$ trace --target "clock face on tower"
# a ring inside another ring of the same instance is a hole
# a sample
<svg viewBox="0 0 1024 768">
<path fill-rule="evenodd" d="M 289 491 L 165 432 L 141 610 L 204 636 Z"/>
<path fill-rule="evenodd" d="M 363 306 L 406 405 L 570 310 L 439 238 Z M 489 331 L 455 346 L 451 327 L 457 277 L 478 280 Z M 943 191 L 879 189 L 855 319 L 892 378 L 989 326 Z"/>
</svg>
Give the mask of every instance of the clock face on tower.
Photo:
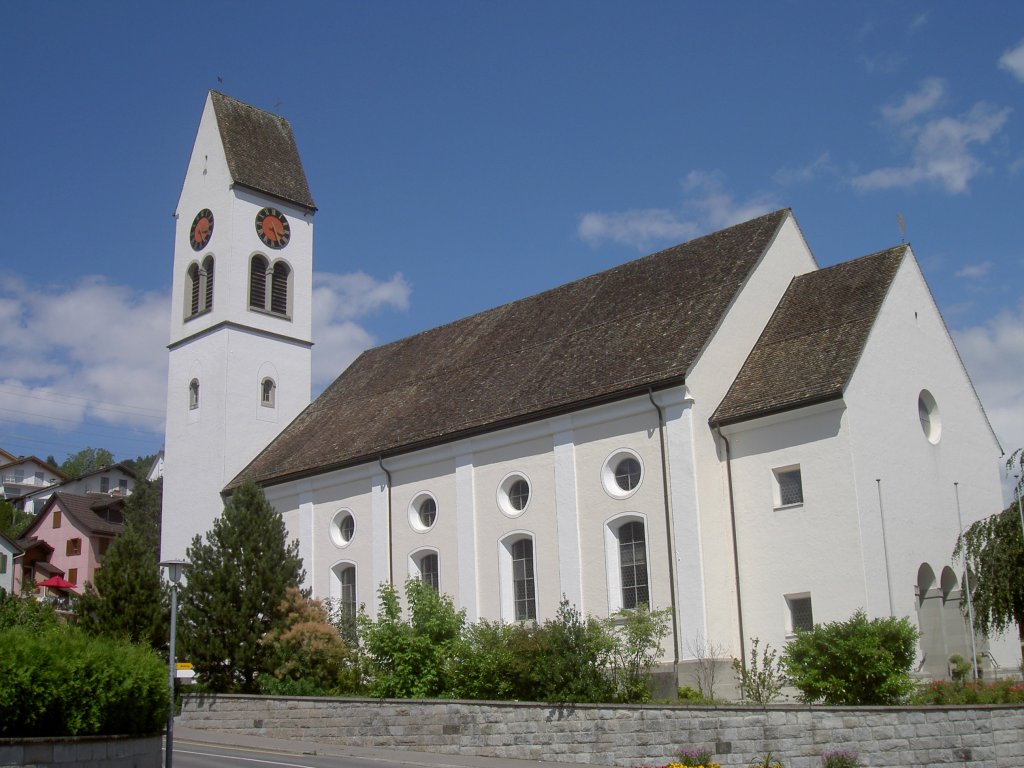
<svg viewBox="0 0 1024 768">
<path fill-rule="evenodd" d="M 265 207 L 256 215 L 255 222 L 256 232 L 263 243 L 271 248 L 279 249 L 288 244 L 290 237 L 290 225 L 284 214 L 275 208 Z"/>
<path fill-rule="evenodd" d="M 212 235 L 214 227 L 214 218 L 212 212 L 208 209 L 204 208 L 195 215 L 190 231 L 190 243 L 193 250 L 198 251 L 205 247 L 208 243 Z"/>
</svg>

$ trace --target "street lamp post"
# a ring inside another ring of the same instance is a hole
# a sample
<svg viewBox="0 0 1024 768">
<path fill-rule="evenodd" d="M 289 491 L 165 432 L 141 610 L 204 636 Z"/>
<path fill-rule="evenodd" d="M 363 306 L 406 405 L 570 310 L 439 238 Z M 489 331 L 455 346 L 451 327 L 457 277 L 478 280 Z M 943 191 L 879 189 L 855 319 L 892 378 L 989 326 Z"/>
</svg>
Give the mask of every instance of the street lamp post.
<svg viewBox="0 0 1024 768">
<path fill-rule="evenodd" d="M 171 585 L 170 608 L 169 668 L 169 713 L 166 731 L 166 745 L 165 764 L 166 768 L 172 768 L 173 754 L 173 725 L 174 721 L 176 664 L 175 652 L 177 601 L 177 592 L 184 568 L 189 564 L 183 560 L 169 560 L 160 562 L 160 566 L 166 568 Z"/>
</svg>

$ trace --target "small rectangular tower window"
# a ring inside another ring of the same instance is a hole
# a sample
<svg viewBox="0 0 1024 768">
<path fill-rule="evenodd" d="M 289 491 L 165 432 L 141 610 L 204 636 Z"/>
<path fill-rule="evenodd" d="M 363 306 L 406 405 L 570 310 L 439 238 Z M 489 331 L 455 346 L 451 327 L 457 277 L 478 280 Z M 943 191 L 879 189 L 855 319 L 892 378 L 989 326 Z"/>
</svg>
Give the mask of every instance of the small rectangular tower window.
<svg viewBox="0 0 1024 768">
<path fill-rule="evenodd" d="M 774 487 L 774 504 L 776 508 L 801 504 L 804 502 L 803 496 L 801 470 L 799 464 L 787 467 L 773 469 Z"/>
</svg>

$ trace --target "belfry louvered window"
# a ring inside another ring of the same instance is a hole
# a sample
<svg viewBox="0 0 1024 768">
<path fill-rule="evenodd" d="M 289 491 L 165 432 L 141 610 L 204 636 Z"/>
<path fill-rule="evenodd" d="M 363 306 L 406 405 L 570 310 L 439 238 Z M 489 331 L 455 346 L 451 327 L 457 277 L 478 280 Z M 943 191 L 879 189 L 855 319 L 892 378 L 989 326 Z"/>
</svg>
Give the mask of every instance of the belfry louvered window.
<svg viewBox="0 0 1024 768">
<path fill-rule="evenodd" d="M 266 285 L 268 265 L 267 259 L 261 255 L 257 255 L 252 258 L 250 268 L 250 280 L 249 303 L 250 308 L 262 310 L 266 308 Z"/>
<path fill-rule="evenodd" d="M 649 604 L 649 592 L 644 523 L 633 521 L 619 527 L 619 549 L 623 607 L 628 609 L 635 608 L 642 604 Z"/>
<path fill-rule="evenodd" d="M 274 265 L 271 280 L 271 296 L 270 311 L 275 314 L 288 315 L 288 293 L 290 269 L 284 262 L 279 262 Z"/>
<path fill-rule="evenodd" d="M 187 316 L 190 317 L 198 314 L 200 309 L 200 272 L 198 264 L 192 264 L 188 270 L 189 306 Z"/>
<path fill-rule="evenodd" d="M 207 256 L 203 262 L 202 276 L 205 278 L 204 295 L 204 301 L 203 310 L 211 310 L 213 306 L 214 280 L 214 260 L 212 256 Z"/>
</svg>

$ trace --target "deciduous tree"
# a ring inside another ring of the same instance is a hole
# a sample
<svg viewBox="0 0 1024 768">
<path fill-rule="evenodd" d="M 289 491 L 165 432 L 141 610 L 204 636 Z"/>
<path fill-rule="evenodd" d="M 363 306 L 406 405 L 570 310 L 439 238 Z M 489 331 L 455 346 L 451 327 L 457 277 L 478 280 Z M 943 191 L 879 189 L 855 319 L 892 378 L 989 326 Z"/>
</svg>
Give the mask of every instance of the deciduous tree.
<svg viewBox="0 0 1024 768">
<path fill-rule="evenodd" d="M 108 449 L 87 447 L 73 454 L 69 454 L 65 460 L 58 468 L 69 477 L 77 477 L 94 469 L 98 469 L 114 463 L 113 455 Z"/>
<path fill-rule="evenodd" d="M 247 481 L 237 488 L 204 540 L 196 535 L 185 556 L 190 563 L 179 602 L 182 625 L 182 646 L 188 660 L 193 663 L 199 680 L 215 692 L 259 692 L 258 675 L 266 668 L 269 648 L 260 640 L 284 619 L 285 598 L 289 588 L 298 588 L 305 576 L 296 541 L 287 542 L 285 525 L 257 485 Z"/>
<path fill-rule="evenodd" d="M 969 575 L 975 628 L 983 635 L 1006 631 L 1015 623 L 1024 645 L 1024 534 L 1019 510 L 1016 502 L 1003 511 L 972 524 L 958 538 L 953 554 L 955 558 L 965 557 Z M 962 601 L 961 606 L 966 615 L 968 602 Z M 962 580 L 962 588 L 966 594 L 967 582 Z"/>
</svg>

